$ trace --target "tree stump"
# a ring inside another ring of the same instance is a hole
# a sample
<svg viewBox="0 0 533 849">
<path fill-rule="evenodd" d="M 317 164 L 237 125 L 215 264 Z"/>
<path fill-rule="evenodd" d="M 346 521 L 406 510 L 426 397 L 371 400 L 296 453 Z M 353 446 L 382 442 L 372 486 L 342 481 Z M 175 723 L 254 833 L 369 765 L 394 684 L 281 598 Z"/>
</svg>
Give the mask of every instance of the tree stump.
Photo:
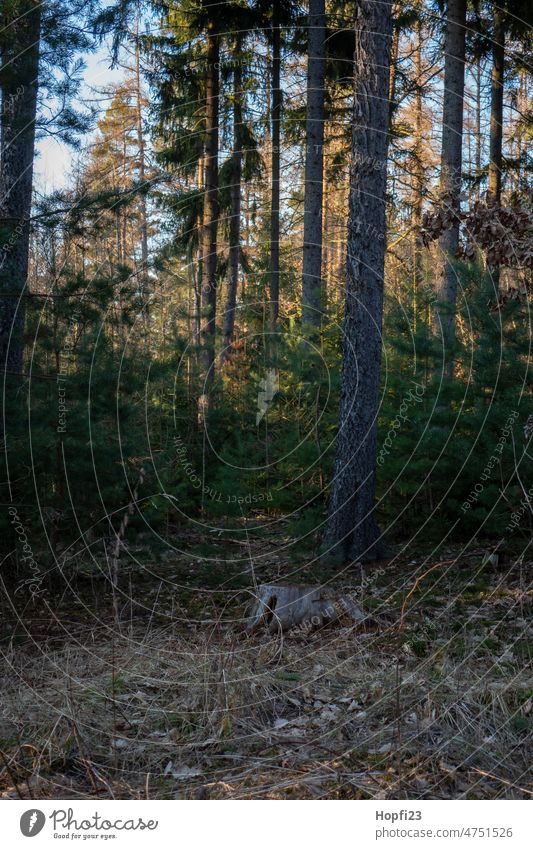
<svg viewBox="0 0 533 849">
<path fill-rule="evenodd" d="M 341 595 L 328 588 L 318 586 L 296 585 L 284 586 L 265 584 L 259 587 L 258 594 L 248 620 L 247 629 L 250 633 L 265 625 L 272 634 L 281 631 L 300 631 L 305 633 L 345 617 L 355 622 L 362 622 L 366 617 L 360 607 L 347 595 Z"/>
</svg>

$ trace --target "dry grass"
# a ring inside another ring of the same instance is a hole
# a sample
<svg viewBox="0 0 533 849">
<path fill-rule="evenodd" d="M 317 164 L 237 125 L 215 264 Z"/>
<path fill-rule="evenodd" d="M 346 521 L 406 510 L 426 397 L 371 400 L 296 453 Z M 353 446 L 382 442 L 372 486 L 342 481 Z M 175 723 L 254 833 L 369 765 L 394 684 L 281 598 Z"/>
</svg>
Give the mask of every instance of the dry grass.
<svg viewBox="0 0 533 849">
<path fill-rule="evenodd" d="M 12 640 L 4 649 L 0 735 L 3 758 L 0 769 L 4 797 L 233 798 L 523 798 L 533 793 L 529 774 L 533 691 L 530 662 L 523 649 L 526 594 L 512 575 L 491 575 L 488 588 L 473 598 L 471 575 L 462 596 L 456 587 L 443 591 L 438 579 L 411 598 L 403 630 L 396 626 L 408 584 L 397 571 L 372 589 L 369 605 L 388 612 L 379 626 L 367 632 L 344 627 L 298 637 L 246 636 L 233 619 L 243 608 L 226 608 L 221 619 L 200 625 L 174 621 L 163 627 L 154 616 L 113 625 L 100 616 L 99 625 L 54 619 L 55 633 L 33 621 L 24 640 Z"/>
</svg>

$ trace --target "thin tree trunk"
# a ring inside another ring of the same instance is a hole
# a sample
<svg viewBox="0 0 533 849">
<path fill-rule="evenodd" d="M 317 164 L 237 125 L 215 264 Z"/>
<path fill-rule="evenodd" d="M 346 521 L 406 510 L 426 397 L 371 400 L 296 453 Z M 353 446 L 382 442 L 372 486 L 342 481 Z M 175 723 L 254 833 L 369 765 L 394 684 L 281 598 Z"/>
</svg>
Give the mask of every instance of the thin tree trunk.
<svg viewBox="0 0 533 849">
<path fill-rule="evenodd" d="M 202 307 L 201 330 L 202 395 L 200 401 L 200 412 L 208 409 L 209 395 L 214 380 L 217 278 L 217 239 L 219 206 L 218 201 L 218 141 L 219 101 L 219 38 L 214 20 L 210 20 L 207 27 L 206 118 L 204 214 L 202 232 Z"/>
<path fill-rule="evenodd" d="M 493 60 L 491 76 L 491 104 L 490 127 L 490 158 L 488 172 L 488 189 L 494 201 L 499 204 L 501 200 L 501 176 L 503 129 L 504 62 L 505 52 L 505 25 L 503 12 L 494 6 L 494 19 Z"/>
<path fill-rule="evenodd" d="M 422 23 L 419 17 L 416 24 L 415 64 L 416 82 L 414 144 L 414 197 L 412 215 L 412 225 L 414 229 L 413 251 L 414 319 L 416 326 L 417 295 L 422 276 L 422 254 L 417 238 L 422 222 L 423 192 L 424 184 L 423 145 L 423 125 L 422 72 Z"/>
<path fill-rule="evenodd" d="M 445 54 L 440 191 L 445 203 L 453 210 L 458 211 L 460 204 L 464 102 L 466 9 L 466 0 L 449 0 L 448 5 L 444 50 Z M 439 241 L 440 261 L 436 283 L 436 293 L 439 303 L 445 305 L 442 310 L 438 303 L 434 315 L 435 332 L 442 336 L 447 350 L 452 345 L 454 336 L 457 286 L 456 271 L 453 264 L 459 242 L 459 224 L 455 223 L 443 233 Z"/>
<path fill-rule="evenodd" d="M 142 95 L 140 65 L 139 26 L 139 17 L 137 17 L 136 33 L 137 37 L 135 49 L 135 83 L 136 87 L 135 96 L 136 128 L 139 165 L 139 179 L 141 190 L 139 197 L 141 256 L 141 273 L 140 284 L 143 303 L 148 293 L 148 232 L 146 196 L 144 192 L 146 176 L 146 163 L 145 146 L 142 119 Z M 148 315 L 148 304 L 144 303 L 146 315 Z"/>
<path fill-rule="evenodd" d="M 314 327 L 320 327 L 323 306 L 322 301 L 322 229 L 323 181 L 324 109 L 325 85 L 325 37 L 326 31 L 325 0 L 310 0 L 307 79 L 306 157 L 305 166 L 304 234 L 303 255 L 302 304 L 302 323 Z"/>
<path fill-rule="evenodd" d="M 494 32 L 492 57 L 491 86 L 490 144 L 490 152 L 488 174 L 488 191 L 490 197 L 498 206 L 501 202 L 502 172 L 503 116 L 504 73 L 505 51 L 505 20 L 503 11 L 494 4 Z M 498 290 L 500 274 L 498 267 L 492 267 L 490 271 L 494 287 Z"/>
<path fill-rule="evenodd" d="M 482 74 L 481 59 L 479 56 L 476 63 L 476 148 L 476 152 L 475 156 L 476 178 L 478 182 L 477 189 L 477 196 L 479 200 L 481 192 L 481 185 L 480 181 L 481 175 L 481 148 L 482 144 L 481 127 L 481 88 Z"/>
<path fill-rule="evenodd" d="M 331 282 L 331 244 L 330 242 L 332 230 L 331 213 L 328 201 L 328 193 L 324 191 L 324 186 L 327 185 L 326 160 L 325 152 L 327 148 L 327 139 L 324 137 L 324 153 L 322 167 L 322 253 L 321 261 L 322 279 L 322 311 L 323 315 L 327 315 L 329 306 L 328 299 Z"/>
<path fill-rule="evenodd" d="M 279 313 L 280 244 L 280 144 L 281 98 L 280 77 L 281 65 L 281 34 L 279 17 L 280 13 L 279 0 L 274 0 L 273 5 L 272 30 L 272 68 L 271 91 L 271 133 L 272 151 L 271 174 L 271 213 L 270 236 L 270 325 L 273 330 L 276 326 Z"/>
<path fill-rule="evenodd" d="M 41 4 L 35 0 L 20 0 L 14 3 L 0 16 L 0 44 L 1 56 L 0 83 L 2 95 L 2 109 L 0 121 L 0 379 L 4 379 L 5 372 L 21 374 L 23 363 L 25 311 L 24 293 L 28 275 L 30 224 L 35 146 L 35 127 L 37 103 L 41 16 Z"/>
<path fill-rule="evenodd" d="M 392 37 L 391 54 L 389 76 L 389 124 L 392 128 L 394 113 L 396 107 L 395 100 L 397 72 L 399 47 L 399 27 L 394 27 Z"/>
<path fill-rule="evenodd" d="M 200 345 L 201 317 L 201 307 L 202 285 L 203 270 L 202 253 L 202 232 L 203 212 L 202 218 L 198 217 L 197 228 L 198 237 L 197 254 L 197 272 L 195 276 L 194 305 L 194 318 L 193 323 L 194 341 L 196 345 Z M 204 190 L 204 152 L 202 151 L 198 160 L 197 179 L 197 186 L 199 191 Z"/>
<path fill-rule="evenodd" d="M 227 299 L 224 316 L 224 327 L 223 332 L 224 340 L 221 358 L 223 363 L 230 350 L 234 335 L 235 315 L 239 274 L 241 227 L 241 193 L 242 171 L 242 123 L 243 119 L 242 112 L 243 85 L 242 80 L 242 36 L 237 34 L 234 55 L 233 90 L 233 132 L 234 142 L 231 184 L 231 202 L 229 235 L 228 288 Z"/>
<path fill-rule="evenodd" d="M 334 553 L 348 559 L 371 559 L 381 556 L 385 550 L 374 513 L 377 436 L 377 417 L 379 398 L 386 225 L 386 166 L 389 124 L 388 94 L 392 31 L 392 3 L 372 0 L 355 0 L 355 100 L 350 182 L 347 264 L 347 278 L 342 373 L 342 388 L 335 468 L 326 530 L 323 543 L 324 557 Z"/>
<path fill-rule="evenodd" d="M 516 191 L 527 190 L 527 180 L 523 179 L 524 166 L 523 159 L 525 127 L 523 121 L 519 119 L 517 130 L 517 161 L 516 184 Z M 528 82 L 527 73 L 523 72 L 520 77 L 520 82 L 518 102 L 518 106 L 519 110 L 522 114 L 526 113 L 529 101 Z"/>
</svg>

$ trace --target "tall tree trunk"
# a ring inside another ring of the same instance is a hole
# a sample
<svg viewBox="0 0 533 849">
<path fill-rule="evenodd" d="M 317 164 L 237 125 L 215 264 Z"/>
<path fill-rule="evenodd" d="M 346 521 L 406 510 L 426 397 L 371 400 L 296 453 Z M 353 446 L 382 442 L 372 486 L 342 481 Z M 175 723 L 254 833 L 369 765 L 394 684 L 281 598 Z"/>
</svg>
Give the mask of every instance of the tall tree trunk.
<svg viewBox="0 0 533 849">
<path fill-rule="evenodd" d="M 527 190 L 527 179 L 523 178 L 524 168 L 523 155 L 524 147 L 525 125 L 523 121 L 519 119 L 517 130 L 517 150 L 516 157 L 517 161 L 516 182 L 516 191 Z M 522 72 L 520 76 L 520 82 L 518 102 L 518 108 L 521 114 L 525 114 L 527 110 L 529 102 L 528 79 L 527 73 Z"/>
<path fill-rule="evenodd" d="M 136 31 L 135 58 L 135 106 L 138 159 L 139 180 L 141 188 L 139 199 L 140 225 L 141 257 L 141 272 L 140 285 L 143 303 L 148 295 L 148 236 L 147 207 L 145 190 L 146 170 L 146 160 L 142 116 L 142 95 L 140 61 L 139 30 L 139 16 L 137 16 Z M 148 316 L 148 306 L 147 302 L 143 305 Z"/>
<path fill-rule="evenodd" d="M 379 399 L 386 223 L 386 165 L 389 123 L 388 96 L 392 30 L 392 3 L 372 0 L 355 0 L 355 100 L 350 183 L 347 264 L 347 276 L 342 373 L 342 388 L 335 468 L 324 545 L 324 556 L 335 553 L 347 559 L 376 558 L 385 553 L 374 511 L 377 440 L 377 418 Z"/>
<path fill-rule="evenodd" d="M 1 53 L 0 84 L 2 95 L 2 107 L 0 123 L 0 380 L 7 373 L 21 374 L 23 363 L 25 308 L 23 294 L 27 283 L 29 254 L 30 220 L 31 209 L 40 45 L 41 3 L 36 0 L 19 0 L 12 3 L 0 16 L 0 49 Z"/>
<path fill-rule="evenodd" d="M 501 200 L 501 176 L 503 129 L 504 62 L 505 52 L 505 25 L 504 14 L 502 10 L 494 6 L 494 29 L 492 59 L 491 84 L 490 144 L 490 158 L 488 172 L 488 189 L 494 201 L 499 204 Z"/>
<path fill-rule="evenodd" d="M 202 287 L 203 269 L 202 254 L 203 212 L 198 216 L 197 227 L 197 236 L 198 240 L 197 251 L 197 271 L 195 275 L 194 294 L 194 318 L 193 323 L 194 341 L 195 345 L 200 346 L 201 320 L 201 307 Z M 204 160 L 205 154 L 203 149 L 198 159 L 197 178 L 197 183 L 198 191 L 204 190 Z"/>
<path fill-rule="evenodd" d="M 326 170 L 326 158 L 325 153 L 327 149 L 327 138 L 324 136 L 324 153 L 322 167 L 322 252 L 321 262 L 323 278 L 322 279 L 322 313 L 327 316 L 329 306 L 328 299 L 330 291 L 331 279 L 331 242 L 333 230 L 330 204 L 328 202 L 328 192 L 324 192 L 324 187 L 327 183 L 328 176 Z"/>
<path fill-rule="evenodd" d="M 476 128 L 475 132 L 476 138 L 476 151 L 475 156 L 476 178 L 478 182 L 477 189 L 477 197 L 480 198 L 481 190 L 480 177 L 481 179 L 481 151 L 482 145 L 481 122 L 481 90 L 482 74 L 481 57 L 478 57 L 476 63 Z"/>
<path fill-rule="evenodd" d="M 214 20 L 209 20 L 207 28 L 206 115 L 205 134 L 205 154 L 204 177 L 205 182 L 203 227 L 202 228 L 202 277 L 201 358 L 203 386 L 200 402 L 200 412 L 207 410 L 210 390 L 214 379 L 217 287 L 217 240 L 219 207 L 218 200 L 219 76 L 219 37 Z"/>
<path fill-rule="evenodd" d="M 307 86 L 306 144 L 304 216 L 303 270 L 302 289 L 302 320 L 304 325 L 319 327 L 321 323 L 322 303 L 322 229 L 323 181 L 324 109 L 325 87 L 325 37 L 326 31 L 325 0 L 310 0 L 309 8 Z"/>
<path fill-rule="evenodd" d="M 271 174 L 271 213 L 270 236 L 270 325 L 273 330 L 276 326 L 279 313 L 280 244 L 280 144 L 281 98 L 280 77 L 281 63 L 281 40 L 279 0 L 273 0 L 272 35 L 272 68 L 271 91 L 271 135 L 272 151 Z"/>
<path fill-rule="evenodd" d="M 503 10 L 494 4 L 493 9 L 494 30 L 493 39 L 491 83 L 490 147 L 488 175 L 488 191 L 492 200 L 499 205 L 501 201 L 502 173 L 503 117 L 504 73 L 505 51 L 505 18 Z M 492 267 L 490 271 L 494 287 L 499 289 L 499 281 L 500 275 L 498 267 Z"/>
<path fill-rule="evenodd" d="M 414 149 L 414 189 L 412 215 L 412 225 L 414 229 L 413 250 L 414 320 L 416 325 L 417 295 L 422 276 L 422 253 L 417 239 L 422 222 L 423 192 L 424 188 L 423 139 L 423 115 L 422 76 L 423 72 L 422 63 L 422 22 L 418 16 L 415 27 L 416 32 L 415 55 L 416 90 L 415 103 Z"/>
<path fill-rule="evenodd" d="M 396 107 L 395 98 L 398 62 L 399 44 L 400 31 L 398 26 L 393 27 L 389 76 L 389 123 L 391 128 Z M 394 4 L 395 13 L 393 19 L 396 17 L 398 5 Z"/>
<path fill-rule="evenodd" d="M 443 103 L 440 191 L 446 206 L 458 212 L 460 205 L 464 100 L 466 10 L 466 0 L 448 0 L 447 21 L 444 46 L 445 64 Z M 459 226 L 457 222 L 444 232 L 439 241 L 440 261 L 436 283 L 436 293 L 438 301 L 445 305 L 444 310 L 437 305 L 434 315 L 435 332 L 442 336 L 447 350 L 453 342 L 454 335 L 457 286 L 456 271 L 453 265 L 459 242 Z"/>
<path fill-rule="evenodd" d="M 241 227 L 241 193 L 242 171 L 242 130 L 243 112 L 242 101 L 243 97 L 242 68 L 242 36 L 237 34 L 234 53 L 233 92 L 233 142 L 234 146 L 232 160 L 231 193 L 231 201 L 229 235 L 228 288 L 227 299 L 224 316 L 224 327 L 223 331 L 224 341 L 221 358 L 223 363 L 228 354 L 234 337 L 235 314 L 239 274 Z"/>
</svg>

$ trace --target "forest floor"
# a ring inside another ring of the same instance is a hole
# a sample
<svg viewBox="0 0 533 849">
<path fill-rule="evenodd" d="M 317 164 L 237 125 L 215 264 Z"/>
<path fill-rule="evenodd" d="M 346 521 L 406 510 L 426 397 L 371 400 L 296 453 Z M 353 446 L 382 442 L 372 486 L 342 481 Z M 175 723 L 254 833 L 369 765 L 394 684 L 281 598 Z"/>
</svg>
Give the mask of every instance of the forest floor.
<svg viewBox="0 0 533 849">
<path fill-rule="evenodd" d="M 142 566 L 123 566 L 115 608 L 101 562 L 77 564 L 76 579 L 62 597 L 6 612 L 2 650 L 0 737 L 0 798 L 260 798 L 264 799 L 349 798 L 524 798 L 532 796 L 531 756 L 533 701 L 531 617 L 530 562 L 503 557 L 487 561 L 482 548 L 448 550 L 432 556 L 412 552 L 366 567 L 357 566 L 332 576 L 296 553 L 281 536 L 232 539 L 229 534 L 209 542 L 190 536 L 187 555 L 174 551 L 151 560 L 146 545 L 129 550 Z M 244 618 L 255 582 L 326 583 L 357 598 L 369 618 L 357 627 L 346 621 L 316 631 L 291 634 L 245 633 Z"/>
</svg>

